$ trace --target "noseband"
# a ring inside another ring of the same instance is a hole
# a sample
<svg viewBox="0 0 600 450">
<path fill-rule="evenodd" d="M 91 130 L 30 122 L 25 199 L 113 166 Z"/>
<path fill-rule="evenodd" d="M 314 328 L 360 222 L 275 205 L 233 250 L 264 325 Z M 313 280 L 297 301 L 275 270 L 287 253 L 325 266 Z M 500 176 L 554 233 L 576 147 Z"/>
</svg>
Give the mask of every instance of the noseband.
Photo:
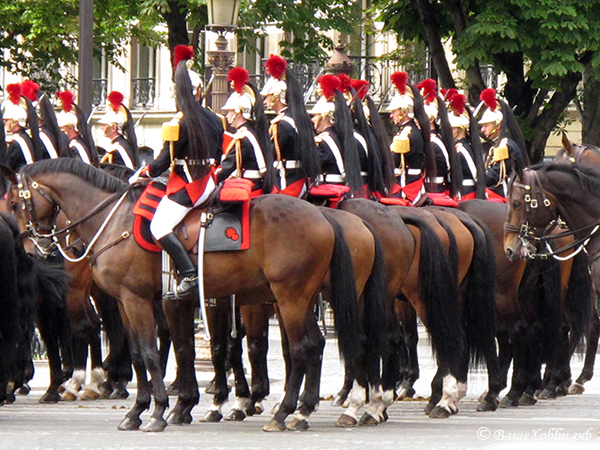
<svg viewBox="0 0 600 450">
<path fill-rule="evenodd" d="M 594 235 L 600 228 L 600 223 L 590 225 L 573 231 L 569 230 L 566 224 L 561 218 L 556 211 L 549 212 L 557 217 L 550 221 L 541 234 L 536 233 L 536 228 L 530 226 L 530 219 L 534 217 L 536 213 L 540 212 L 540 202 L 538 198 L 538 187 L 541 194 L 541 206 L 549 210 L 552 204 L 542 185 L 538 171 L 525 169 L 523 173 L 523 183 L 513 182 L 512 188 L 524 189 L 527 193 L 522 197 L 525 203 L 526 221 L 520 226 L 515 225 L 505 222 L 503 228 L 506 233 L 517 233 L 524 249 L 526 258 L 531 259 L 539 258 L 545 259 L 551 256 L 560 261 L 571 259 L 584 249 Z M 569 244 L 555 250 L 550 246 L 550 241 L 573 235 L 588 229 L 592 229 L 585 237 L 575 240 Z M 539 243 L 544 243 L 548 252 L 536 253 Z M 557 255 L 576 247 L 579 247 L 567 257 L 561 257 Z M 567 230 L 551 235 L 551 233 L 558 228 Z"/>
</svg>

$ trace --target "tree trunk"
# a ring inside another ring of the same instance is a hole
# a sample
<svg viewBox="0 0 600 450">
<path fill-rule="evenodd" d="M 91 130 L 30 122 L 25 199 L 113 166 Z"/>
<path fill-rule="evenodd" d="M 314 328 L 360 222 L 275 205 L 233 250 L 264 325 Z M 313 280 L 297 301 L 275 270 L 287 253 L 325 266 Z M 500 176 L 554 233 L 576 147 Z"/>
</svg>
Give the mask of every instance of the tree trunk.
<svg viewBox="0 0 600 450">
<path fill-rule="evenodd" d="M 588 62 L 584 75 L 584 81 L 582 105 L 582 130 L 581 143 L 590 144 L 596 146 L 600 146 L 600 82 L 594 79 L 594 74 L 590 64 Z"/>
<path fill-rule="evenodd" d="M 577 85 L 581 80 L 583 74 L 570 72 L 561 80 L 561 89 L 554 92 L 551 98 L 541 114 L 532 122 L 532 127 L 535 131 L 535 135 L 530 144 L 529 153 L 530 158 L 533 164 L 540 162 L 544 158 L 546 142 L 552 130 L 563 112 L 568 106 L 571 101 L 575 98 Z"/>
<path fill-rule="evenodd" d="M 424 29 L 432 59 L 439 77 L 440 87 L 448 89 L 456 87 L 454 80 L 451 73 L 442 43 L 437 22 L 435 20 L 435 13 L 429 1 L 430 0 L 415 0 Z"/>
<path fill-rule="evenodd" d="M 189 45 L 189 40 L 187 30 L 186 15 L 184 14 L 182 4 L 176 0 L 168 1 L 169 10 L 161 14 L 167 23 L 168 29 L 168 45 L 172 56 L 174 48 L 178 45 Z M 171 62 L 173 65 L 173 58 L 171 58 Z M 173 73 L 175 68 L 173 67 Z"/>
<path fill-rule="evenodd" d="M 479 96 L 481 91 L 486 88 L 481 73 L 478 61 L 466 70 L 467 83 L 469 87 L 468 92 L 468 99 L 471 105 L 476 105 L 479 103 Z M 459 39 L 466 27 L 467 18 L 465 14 L 462 0 L 444 0 L 443 2 L 450 14 L 454 26 L 455 34 L 454 39 Z"/>
</svg>

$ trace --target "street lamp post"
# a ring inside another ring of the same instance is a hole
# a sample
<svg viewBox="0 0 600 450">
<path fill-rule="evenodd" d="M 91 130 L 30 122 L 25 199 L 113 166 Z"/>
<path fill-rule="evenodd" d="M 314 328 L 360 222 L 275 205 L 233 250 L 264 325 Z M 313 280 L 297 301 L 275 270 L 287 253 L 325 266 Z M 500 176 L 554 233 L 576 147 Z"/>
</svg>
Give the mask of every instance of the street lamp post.
<svg viewBox="0 0 600 450">
<path fill-rule="evenodd" d="M 217 50 L 207 51 L 208 62 L 212 69 L 211 102 L 212 110 L 219 111 L 228 98 L 229 92 L 227 80 L 227 75 L 230 68 L 234 63 L 235 59 L 235 51 L 228 51 L 228 42 L 225 36 L 227 32 L 231 32 L 235 30 L 237 23 L 238 11 L 239 13 L 240 0 L 207 0 L 208 12 L 208 22 L 207 29 L 216 32 L 218 36 L 215 42 Z"/>
</svg>

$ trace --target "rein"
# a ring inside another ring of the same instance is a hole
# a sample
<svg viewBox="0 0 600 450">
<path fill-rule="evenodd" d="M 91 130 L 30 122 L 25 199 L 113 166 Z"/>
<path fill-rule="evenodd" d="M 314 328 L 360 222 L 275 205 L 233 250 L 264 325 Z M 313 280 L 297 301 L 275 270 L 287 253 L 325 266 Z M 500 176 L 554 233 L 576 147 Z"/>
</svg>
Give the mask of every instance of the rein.
<svg viewBox="0 0 600 450">
<path fill-rule="evenodd" d="M 600 229 L 600 221 L 575 230 L 568 230 L 552 235 L 549 234 L 558 227 L 565 227 L 564 222 L 559 217 L 550 222 L 543 232 L 541 236 L 536 236 L 534 231 L 531 228 L 528 220 L 520 226 L 505 222 L 503 226 L 504 231 L 508 233 L 518 233 L 526 252 L 526 256 L 531 259 L 539 258 L 546 259 L 551 256 L 560 261 L 565 261 L 574 257 L 578 254 L 585 248 L 592 238 Z M 530 174 L 530 184 L 522 184 L 515 181 L 513 187 L 521 188 L 530 193 L 524 195 L 525 206 L 527 218 L 536 211 L 540 204 L 537 198 L 537 187 L 539 186 L 541 193 L 543 206 L 549 208 L 552 204 L 545 191 L 542 187 L 540 177 L 537 171 L 532 171 L 526 170 L 524 174 Z M 573 236 L 588 229 L 592 230 L 584 237 L 576 240 L 560 248 L 553 250 L 550 245 L 550 241 L 569 236 Z M 544 243 L 548 252 L 540 253 L 536 253 L 537 246 L 532 243 Z M 574 252 L 565 257 L 559 257 L 560 253 L 578 247 Z"/>
<path fill-rule="evenodd" d="M 82 217 L 74 222 L 69 224 L 61 230 L 55 231 L 53 226 L 51 233 L 46 234 L 40 233 L 37 229 L 44 230 L 36 225 L 35 209 L 31 200 L 31 191 L 29 187 L 35 190 L 45 199 L 51 204 L 55 213 L 53 222 L 60 211 L 60 207 L 51 199 L 37 182 L 28 178 L 27 176 L 22 176 L 18 194 L 19 198 L 23 198 L 25 206 L 31 217 L 26 227 L 28 231 L 21 233 L 20 237 L 31 236 L 37 248 L 44 254 L 49 254 L 48 249 L 40 246 L 36 239 L 50 239 L 52 242 L 51 246 L 55 246 L 66 260 L 70 262 L 79 262 L 88 256 L 94 245 L 101 234 L 104 230 L 118 208 L 135 185 L 127 185 L 123 191 L 114 194 L 107 198 Z M 106 208 L 117 199 L 117 201 L 91 240 L 83 255 L 77 258 L 72 258 L 68 256 L 58 240 L 59 235 L 67 234 Z M 103 252 L 127 238 L 132 233 L 125 231 L 117 240 L 99 251 L 94 260 Z"/>
</svg>

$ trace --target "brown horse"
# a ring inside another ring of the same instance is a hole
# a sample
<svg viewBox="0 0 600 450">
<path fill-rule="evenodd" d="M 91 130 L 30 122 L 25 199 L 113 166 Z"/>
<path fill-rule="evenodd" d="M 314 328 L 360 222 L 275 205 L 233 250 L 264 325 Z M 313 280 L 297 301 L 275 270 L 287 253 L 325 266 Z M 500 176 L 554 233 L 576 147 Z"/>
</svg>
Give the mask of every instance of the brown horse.
<svg viewBox="0 0 600 450">
<path fill-rule="evenodd" d="M 251 248 L 242 252 L 217 252 L 204 255 L 204 280 L 206 298 L 217 298 L 262 285 L 269 285 L 276 299 L 290 345 L 292 368 L 284 403 L 264 430 L 271 431 L 286 429 L 285 418 L 295 410 L 301 382 L 306 374 L 318 379 L 321 355 L 319 348 L 318 326 L 313 312 L 316 296 L 326 272 L 331 268 L 334 313 L 341 354 L 349 361 L 356 361 L 359 354 L 358 320 L 356 290 L 348 249 L 342 238 L 340 227 L 329 222 L 315 207 L 295 198 L 273 195 L 254 199 L 251 210 Z M 5 172 L 12 182 L 11 195 L 13 210 L 29 215 L 31 233 L 42 233 L 41 227 L 52 227 L 59 209 L 65 213 L 93 256 L 93 276 L 100 289 L 119 299 L 123 320 L 128 331 L 132 347 L 132 358 L 138 381 L 138 393 L 135 404 L 118 427 L 123 430 L 138 429 L 141 424 L 140 413 L 149 407 L 151 393 L 146 371 L 151 375 L 155 407 L 149 422 L 143 429 L 147 431 L 163 431 L 167 424 L 163 417 L 168 402 L 156 347 L 156 334 L 152 305 L 161 289 L 160 256 L 145 251 L 130 237 L 133 223 L 133 199 L 126 184 L 78 160 L 46 160 L 24 167 L 18 178 Z M 294 429 L 306 429 L 306 419 L 314 409 L 316 399 L 305 399 L 300 415 L 287 426 Z M 178 362 L 193 379 L 193 359 L 179 353 Z M 182 341 L 177 328 L 170 321 L 175 351 L 180 353 Z M 190 327 L 184 326 L 181 331 L 184 340 L 189 337 Z"/>
</svg>

